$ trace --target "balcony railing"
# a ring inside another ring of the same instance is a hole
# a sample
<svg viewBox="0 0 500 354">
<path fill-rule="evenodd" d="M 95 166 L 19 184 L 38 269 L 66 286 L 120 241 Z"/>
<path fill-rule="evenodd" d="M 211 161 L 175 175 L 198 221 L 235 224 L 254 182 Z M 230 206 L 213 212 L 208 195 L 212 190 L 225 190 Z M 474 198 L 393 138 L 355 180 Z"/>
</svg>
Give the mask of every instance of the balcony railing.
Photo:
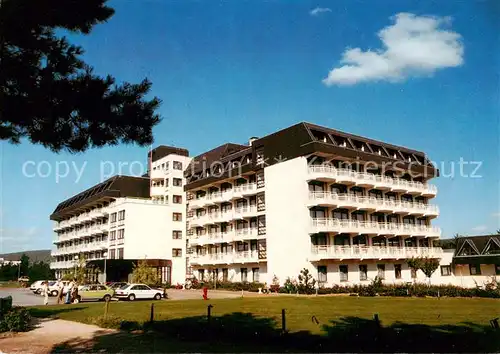
<svg viewBox="0 0 500 354">
<path fill-rule="evenodd" d="M 368 246 L 343 246 L 321 245 L 319 246 L 312 246 L 312 257 L 314 260 L 329 259 L 400 259 L 416 257 L 423 257 L 438 258 L 442 257 L 443 251 L 440 247 L 390 247 Z"/>
<path fill-rule="evenodd" d="M 311 224 L 311 233 L 326 232 L 351 233 L 383 235 L 402 235 L 415 236 L 438 237 L 441 235 L 441 229 L 437 227 L 423 225 L 419 225 L 400 223 L 389 223 L 349 220 L 344 220 L 324 218 L 313 218 Z"/>
<path fill-rule="evenodd" d="M 227 243 L 237 241 L 247 240 L 259 238 L 258 232 L 258 228 L 245 228 L 243 229 L 239 229 L 226 232 L 208 233 L 201 235 L 194 235 L 189 238 L 190 245 L 199 245 L 219 243 Z"/>
<path fill-rule="evenodd" d="M 340 194 L 322 191 L 310 192 L 309 197 L 310 204 L 330 205 L 339 207 L 343 207 L 379 211 L 389 211 L 397 213 L 402 213 L 419 215 L 434 216 L 439 215 L 439 208 L 435 205 L 431 205 L 415 202 L 399 201 L 381 198 L 363 196 L 359 196 L 351 194 Z"/>
<path fill-rule="evenodd" d="M 313 165 L 308 167 L 310 175 L 315 178 L 329 178 L 341 182 L 350 182 L 362 186 L 368 186 L 373 188 L 386 189 L 411 193 L 418 193 L 427 196 L 435 196 L 437 193 L 437 186 L 425 183 L 413 181 L 409 181 L 402 179 L 385 176 L 377 175 L 370 173 L 359 172 L 347 169 L 338 168 L 328 165 Z"/>
<path fill-rule="evenodd" d="M 210 205 L 227 201 L 229 201 L 236 198 L 240 198 L 246 195 L 256 194 L 258 188 L 256 183 L 250 183 L 242 185 L 233 187 L 232 189 L 210 193 L 207 193 L 204 197 L 196 198 L 189 200 L 189 207 L 200 207 L 206 205 Z"/>
<path fill-rule="evenodd" d="M 193 216 L 189 221 L 192 226 L 198 226 L 229 221 L 233 219 L 238 219 L 248 217 L 256 216 L 257 212 L 257 206 L 253 205 L 252 206 L 248 206 L 232 209 L 228 211 L 222 212 L 218 212 L 206 213 L 202 215 L 198 216 Z"/>
<path fill-rule="evenodd" d="M 242 251 L 244 252 L 220 253 L 215 253 L 200 255 L 196 254 L 192 254 L 190 257 L 191 262 L 198 264 L 222 264 L 241 263 L 245 263 L 258 262 L 263 260 L 259 258 L 259 251 Z"/>
</svg>

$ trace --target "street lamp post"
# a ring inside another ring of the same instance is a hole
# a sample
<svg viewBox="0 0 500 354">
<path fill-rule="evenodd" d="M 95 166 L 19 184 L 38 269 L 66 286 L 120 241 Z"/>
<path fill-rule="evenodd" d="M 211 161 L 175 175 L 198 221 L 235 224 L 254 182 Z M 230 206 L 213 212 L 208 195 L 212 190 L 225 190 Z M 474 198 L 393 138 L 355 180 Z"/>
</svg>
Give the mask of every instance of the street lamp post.
<svg viewBox="0 0 500 354">
<path fill-rule="evenodd" d="M 107 254 L 108 256 L 107 252 L 105 252 L 103 253 L 104 261 L 104 272 L 103 281 L 104 285 L 106 285 L 107 279 Z"/>
</svg>

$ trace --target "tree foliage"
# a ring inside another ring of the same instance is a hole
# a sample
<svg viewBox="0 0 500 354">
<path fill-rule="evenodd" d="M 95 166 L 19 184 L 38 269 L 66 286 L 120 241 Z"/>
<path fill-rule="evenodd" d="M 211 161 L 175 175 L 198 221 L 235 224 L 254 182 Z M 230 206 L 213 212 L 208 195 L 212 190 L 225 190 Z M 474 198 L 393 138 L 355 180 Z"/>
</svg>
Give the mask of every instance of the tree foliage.
<svg viewBox="0 0 500 354">
<path fill-rule="evenodd" d="M 28 274 L 30 265 L 29 256 L 23 253 L 20 258 L 19 275 L 22 276 L 27 276 Z"/>
<path fill-rule="evenodd" d="M 132 274 L 132 282 L 136 283 L 140 283 L 148 285 L 157 285 L 160 281 L 157 272 L 155 268 L 149 266 L 145 260 L 140 260 L 134 267 Z"/>
<path fill-rule="evenodd" d="M 157 98 L 145 99 L 151 88 L 151 82 L 146 79 L 137 84 L 125 83 L 118 84 L 116 79 L 110 75 L 103 77 L 95 74 L 93 68 L 82 60 L 83 48 L 70 43 L 61 33 L 88 35 L 96 24 L 104 23 L 112 17 L 114 10 L 106 5 L 107 0 L 0 0 L 0 139 L 18 143 L 24 138 L 57 152 L 64 150 L 71 152 L 81 152 L 89 148 L 122 143 L 137 143 L 144 146 L 153 142 L 152 128 L 160 122 L 160 116 L 155 112 L 162 102 Z"/>
<path fill-rule="evenodd" d="M 439 259 L 423 257 L 412 258 L 406 261 L 410 269 L 412 269 L 416 272 L 417 270 L 421 270 L 425 274 L 428 279 L 430 284 L 430 279 L 432 275 L 436 270 L 439 266 Z"/>
</svg>

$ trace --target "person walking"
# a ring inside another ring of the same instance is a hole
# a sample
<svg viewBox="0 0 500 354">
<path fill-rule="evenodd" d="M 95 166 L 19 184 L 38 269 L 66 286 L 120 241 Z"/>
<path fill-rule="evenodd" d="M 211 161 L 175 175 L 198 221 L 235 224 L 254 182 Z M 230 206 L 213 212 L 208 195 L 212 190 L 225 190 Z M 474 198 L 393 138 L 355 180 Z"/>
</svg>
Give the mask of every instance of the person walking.
<svg viewBox="0 0 500 354">
<path fill-rule="evenodd" d="M 44 305 L 48 305 L 49 293 L 48 281 L 45 281 L 43 285 L 42 291 L 44 298 Z"/>
<path fill-rule="evenodd" d="M 57 303 L 57 304 L 61 304 L 65 301 L 63 301 L 64 283 L 59 279 L 57 283 L 58 296 Z"/>
<path fill-rule="evenodd" d="M 74 285 L 74 281 L 71 281 L 68 286 L 68 289 L 66 295 L 66 299 L 65 304 L 70 304 L 71 302 L 71 297 Z"/>
</svg>

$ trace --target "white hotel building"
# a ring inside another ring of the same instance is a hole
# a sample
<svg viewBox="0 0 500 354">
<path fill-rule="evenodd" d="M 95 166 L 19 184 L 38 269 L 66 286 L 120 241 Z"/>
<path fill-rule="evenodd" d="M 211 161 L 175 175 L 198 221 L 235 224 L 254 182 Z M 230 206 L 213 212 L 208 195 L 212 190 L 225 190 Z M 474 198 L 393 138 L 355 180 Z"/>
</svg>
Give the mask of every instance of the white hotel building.
<svg viewBox="0 0 500 354">
<path fill-rule="evenodd" d="M 160 146 L 150 152 L 150 174 L 143 177 L 115 176 L 59 204 L 50 217 L 55 223 L 54 227 L 55 235 L 52 268 L 56 270 L 56 276 L 61 276 L 67 272 L 72 273 L 81 256 L 86 260 L 87 266 L 95 266 L 95 270 L 89 270 L 90 277 L 100 281 L 106 280 L 111 281 L 128 280 L 134 263 L 145 258 L 156 269 L 164 282 L 182 283 L 185 279 L 186 267 L 185 259 L 186 247 L 186 198 L 183 190 L 184 182 L 183 171 L 190 162 L 187 150 L 165 146 Z M 105 268 L 107 276 L 103 276 Z"/>
<path fill-rule="evenodd" d="M 406 263 L 406 259 L 417 256 L 441 258 L 444 251 L 433 242 L 439 240 L 442 231 L 431 222 L 439 215 L 439 208 L 432 203 L 438 189 L 428 181 L 439 174 L 424 153 L 306 123 L 300 123 L 262 138 L 252 138 L 249 145 L 225 144 L 194 158 L 193 163 L 185 172 L 188 197 L 188 214 L 189 262 L 195 277 L 233 281 L 257 281 L 271 283 L 275 275 L 282 284 L 288 277 L 295 278 L 303 268 L 309 269 L 317 280 L 326 285 L 369 282 L 378 275 L 388 282 L 412 281 L 412 274 Z"/>
</svg>

